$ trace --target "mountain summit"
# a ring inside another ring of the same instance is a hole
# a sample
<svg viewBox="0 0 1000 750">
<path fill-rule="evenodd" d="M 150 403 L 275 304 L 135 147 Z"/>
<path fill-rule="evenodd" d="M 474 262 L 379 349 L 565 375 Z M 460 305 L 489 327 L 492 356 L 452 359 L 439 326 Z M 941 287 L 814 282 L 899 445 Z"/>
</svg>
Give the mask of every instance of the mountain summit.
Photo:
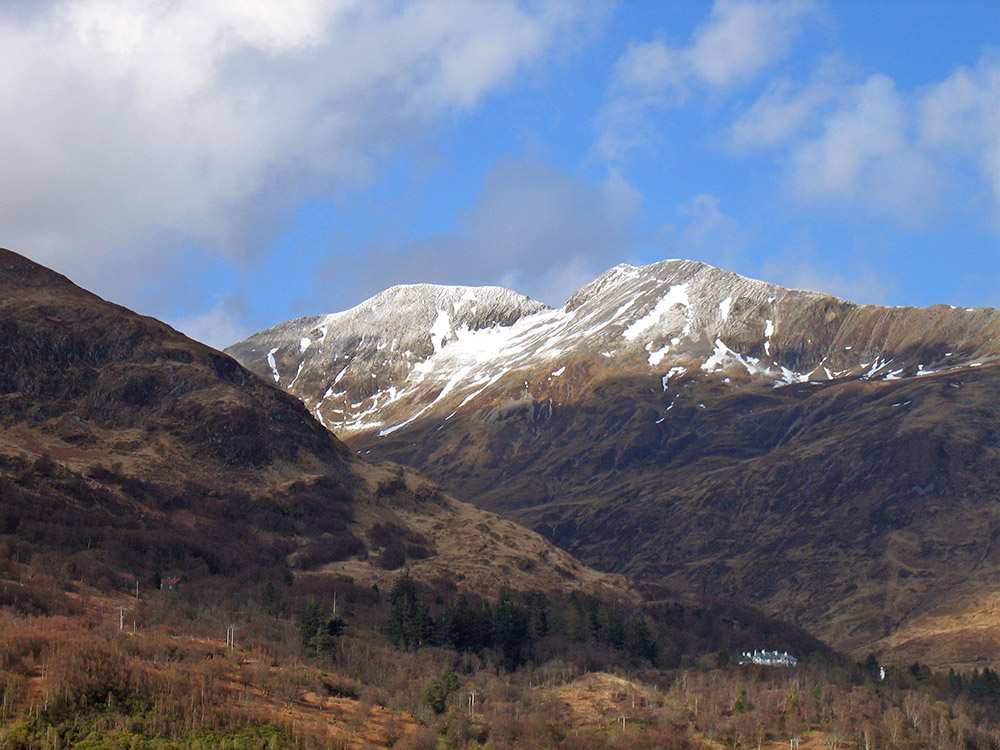
<svg viewBox="0 0 1000 750">
<path fill-rule="evenodd" d="M 978 365 L 997 354 L 1000 317 L 994 309 L 896 308 L 854 304 L 828 295 L 792 289 L 754 280 L 697 261 L 668 260 L 644 266 L 618 265 L 577 291 L 562 308 L 554 310 L 519 293 L 496 287 L 444 287 L 425 284 L 393 287 L 345 312 L 292 320 L 257 334 L 226 350 L 249 368 L 301 398 L 318 419 L 341 435 L 373 432 L 385 437 L 421 419 L 448 420 L 472 403 L 485 404 L 515 381 L 529 397 L 540 380 L 545 386 L 577 366 L 648 377 L 666 391 L 670 380 L 698 378 L 735 386 L 751 383 L 775 388 L 803 382 L 829 382 L 844 379 L 901 379 Z"/>
<path fill-rule="evenodd" d="M 501 287 L 475 287 L 416 284 L 394 286 L 346 311 L 295 319 L 261 332 L 229 348 L 228 352 L 263 376 L 303 399 L 317 418 L 327 426 L 350 431 L 364 430 L 372 421 L 370 416 L 397 400 L 409 378 L 425 375 L 428 362 L 444 350 L 473 335 L 508 328 L 523 318 L 548 309 L 545 305 L 524 295 Z"/>
</svg>

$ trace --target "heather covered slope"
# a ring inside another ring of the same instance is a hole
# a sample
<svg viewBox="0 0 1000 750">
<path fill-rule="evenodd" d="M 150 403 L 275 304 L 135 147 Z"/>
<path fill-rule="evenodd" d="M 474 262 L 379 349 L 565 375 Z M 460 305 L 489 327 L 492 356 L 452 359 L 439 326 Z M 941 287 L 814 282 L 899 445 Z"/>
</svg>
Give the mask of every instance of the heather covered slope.
<svg viewBox="0 0 1000 750">
<path fill-rule="evenodd" d="M 134 576 L 144 580 L 167 573 L 193 578 L 207 575 L 280 580 L 288 569 L 303 574 L 339 573 L 346 565 L 357 579 L 375 581 L 408 563 L 421 578 L 494 592 L 506 584 L 517 589 L 612 590 L 631 596 L 620 579 L 591 571 L 532 532 L 450 498 L 429 482 L 399 467 L 370 465 L 352 457 L 346 447 L 312 418 L 297 399 L 257 378 L 228 356 L 186 338 L 164 324 L 99 299 L 59 275 L 10 251 L 0 251 L 0 542 L 11 560 L 45 555 L 77 576 L 113 586 Z M 454 543 L 456 525 L 463 529 L 463 545 Z"/>
<path fill-rule="evenodd" d="M 862 655 L 873 648 L 948 665 L 995 659 L 1000 626 L 990 594 L 1000 583 L 1000 559 L 992 540 L 1000 530 L 997 496 L 998 312 L 991 309 L 878 307 L 776 286 L 692 262 L 667 261 L 646 267 L 619 266 L 583 288 L 561 310 L 541 311 L 483 332 L 459 331 L 396 387 L 394 400 L 364 417 L 376 426 L 338 432 L 367 455 L 408 463 L 463 496 L 533 527 L 592 565 L 697 594 L 735 598 L 800 623 L 822 637 Z M 370 408 L 353 392 L 347 407 Z M 381 383 L 377 366 L 366 377 Z"/>
<path fill-rule="evenodd" d="M 901 382 L 854 382 L 727 393 L 679 380 L 676 394 L 658 394 L 647 381 L 608 378 L 594 384 L 589 399 L 546 407 L 523 405 L 499 415 L 455 417 L 443 430 L 430 425 L 359 446 L 421 467 L 422 471 L 537 529 L 590 564 L 691 592 L 748 601 L 857 653 L 892 646 L 913 658 L 967 665 L 982 657 L 992 660 L 1000 635 L 994 604 L 976 604 L 1000 584 L 1000 556 L 994 543 L 1000 528 L 996 403 L 1000 397 L 1000 380 L 994 366 Z M 935 626 L 929 633 L 917 625 L 936 612 Z"/>
</svg>

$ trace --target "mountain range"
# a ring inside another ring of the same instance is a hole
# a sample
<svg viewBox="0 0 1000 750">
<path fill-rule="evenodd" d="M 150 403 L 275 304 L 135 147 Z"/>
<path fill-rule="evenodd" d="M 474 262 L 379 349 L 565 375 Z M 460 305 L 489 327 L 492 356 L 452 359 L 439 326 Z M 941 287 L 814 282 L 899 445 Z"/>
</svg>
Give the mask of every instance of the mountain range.
<svg viewBox="0 0 1000 750">
<path fill-rule="evenodd" d="M 816 292 L 788 289 L 693 261 L 669 260 L 646 266 L 618 265 L 580 289 L 558 310 L 502 287 L 395 286 L 345 312 L 295 319 L 267 329 L 226 350 L 246 368 L 298 398 L 315 418 L 367 459 L 395 461 L 414 468 L 454 494 L 530 527 L 595 568 L 628 576 L 636 585 L 743 602 L 804 627 L 841 649 L 953 666 L 995 661 L 1000 554 L 992 542 L 1000 532 L 997 420 L 1000 313 L 990 308 L 864 306 Z"/>
<path fill-rule="evenodd" d="M 712 633 L 730 647 L 750 648 L 764 635 L 807 652 L 828 649 L 802 630 L 742 605 L 672 592 L 662 587 L 640 591 L 620 574 L 596 571 L 529 528 L 460 500 L 426 477 L 400 464 L 358 456 L 313 418 L 300 401 L 223 354 L 188 338 L 163 323 L 101 299 L 58 274 L 11 251 L 0 250 L 0 605 L 28 612 L 53 612 L 52 605 L 26 584 L 26 565 L 40 566 L 71 590 L 134 591 L 165 577 L 238 599 L 273 585 L 278 590 L 389 590 L 405 571 L 444 602 L 462 593 L 493 600 L 503 591 L 581 596 L 655 612 L 679 659 L 684 649 L 718 649 Z"/>
</svg>

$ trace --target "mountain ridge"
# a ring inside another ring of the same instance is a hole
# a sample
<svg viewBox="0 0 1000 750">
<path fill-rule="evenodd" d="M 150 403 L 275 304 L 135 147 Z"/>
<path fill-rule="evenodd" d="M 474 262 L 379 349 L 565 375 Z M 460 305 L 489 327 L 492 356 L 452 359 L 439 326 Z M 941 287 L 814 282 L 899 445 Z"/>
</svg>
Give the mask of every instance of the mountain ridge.
<svg viewBox="0 0 1000 750">
<path fill-rule="evenodd" d="M 343 340 L 335 373 L 314 361 L 315 390 L 292 390 L 356 451 L 413 466 L 451 490 L 537 530 L 594 566 L 699 595 L 737 599 L 799 624 L 853 654 L 881 649 L 945 665 L 992 658 L 989 643 L 1000 644 L 1000 621 L 987 636 L 972 638 L 965 622 L 990 622 L 982 594 L 1000 580 L 1000 561 L 990 541 L 1000 530 L 1000 513 L 991 503 L 1000 480 L 992 466 L 999 459 L 996 380 L 1000 313 L 991 308 L 898 308 L 856 304 L 827 295 L 786 289 L 692 261 L 665 261 L 647 266 L 617 265 L 572 296 L 563 308 L 537 311 L 508 325 L 463 332 L 404 371 L 380 370 L 377 361 L 353 363 L 350 341 Z M 329 383 L 337 378 L 339 401 L 323 401 Z M 261 362 L 244 358 L 246 366 L 261 372 Z M 787 578 L 772 579 L 774 570 L 788 570 Z"/>
<path fill-rule="evenodd" d="M 394 287 L 343 313 L 288 321 L 226 349 L 262 377 L 267 375 L 301 398 L 325 425 L 343 434 L 398 428 L 426 415 L 425 405 L 432 397 L 443 415 L 451 414 L 510 372 L 586 348 L 599 348 L 603 356 L 645 357 L 650 372 L 660 378 L 736 370 L 743 379 L 769 378 L 775 386 L 820 379 L 831 381 L 841 377 L 890 378 L 920 376 L 964 363 L 975 366 L 976 351 L 992 358 L 999 353 L 1000 315 L 993 309 L 924 308 L 860 305 L 816 292 L 789 289 L 724 270 L 699 261 L 669 260 L 642 266 L 619 264 L 585 285 L 556 310 L 532 301 L 471 322 L 456 303 L 457 296 L 478 288 L 425 285 L 411 288 L 452 290 L 451 296 L 425 300 L 419 316 L 410 301 L 398 299 L 398 290 L 411 287 Z M 364 328 L 345 323 L 356 310 L 383 307 L 383 314 Z M 406 322 L 409 337 L 404 345 L 397 339 L 398 322 L 392 320 L 391 309 Z M 965 343 L 958 351 L 934 350 L 946 341 Z M 392 353 L 405 348 L 406 360 L 377 354 L 387 348 Z M 521 300 L 529 299 L 511 290 L 484 288 Z M 317 330 L 327 347 L 310 350 Z M 936 342 L 929 339 L 935 328 L 944 329 Z M 337 332 L 332 341 L 325 341 L 329 330 Z"/>
</svg>

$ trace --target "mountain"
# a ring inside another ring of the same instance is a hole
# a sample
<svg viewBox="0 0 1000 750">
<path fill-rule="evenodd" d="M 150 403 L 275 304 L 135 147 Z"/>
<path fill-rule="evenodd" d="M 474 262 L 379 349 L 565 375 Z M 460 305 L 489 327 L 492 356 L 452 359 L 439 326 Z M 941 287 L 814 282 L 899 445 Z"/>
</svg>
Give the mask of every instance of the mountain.
<svg viewBox="0 0 1000 750">
<path fill-rule="evenodd" d="M 537 706 L 543 736 L 569 735 L 576 717 L 553 717 L 536 699 L 539 688 L 600 667 L 645 670 L 705 664 L 763 644 L 788 650 L 840 674 L 849 665 L 802 629 L 735 603 L 678 595 L 661 585 L 635 589 L 620 575 L 596 572 L 530 529 L 455 499 L 410 468 L 358 457 L 311 416 L 301 402 L 222 354 L 185 337 L 162 323 L 107 302 L 20 255 L 0 249 L 0 693 L 0 746 L 287 747 L 430 747 L 445 733 L 433 703 L 436 684 L 456 682 L 445 693 L 451 716 L 466 718 L 458 701 L 468 689 L 482 696 L 476 722 Z M 475 295 L 462 326 L 512 322 L 535 303 L 495 291 Z M 493 732 L 478 725 L 473 743 Z"/>
<path fill-rule="evenodd" d="M 891 381 L 974 365 L 997 353 L 1000 316 L 993 310 L 939 307 L 924 309 L 857 305 L 822 294 L 786 289 L 691 261 L 666 261 L 643 267 L 619 265 L 576 292 L 558 311 L 504 289 L 418 285 L 393 287 L 346 312 L 296 319 L 268 329 L 226 350 L 253 371 L 300 397 L 315 415 L 340 435 L 375 433 L 385 437 L 420 419 L 445 418 L 504 390 L 506 380 L 521 384 L 520 400 L 537 403 L 564 391 L 570 399 L 575 389 L 555 386 L 573 379 L 573 366 L 585 359 L 589 370 L 655 376 L 664 391 L 668 380 L 719 382 L 725 385 L 766 384 L 775 388 L 803 382 L 836 382 L 851 379 Z M 541 383 L 510 378 L 512 373 L 537 369 Z"/>
<path fill-rule="evenodd" d="M 375 426 L 371 414 L 381 414 L 402 396 L 403 384 L 415 378 L 437 383 L 439 372 L 428 378 L 427 363 L 462 336 L 489 336 L 494 330 L 504 330 L 526 316 L 548 309 L 544 304 L 512 291 L 496 287 L 451 287 L 421 284 L 392 287 L 346 312 L 295 319 L 258 333 L 227 351 L 255 372 L 303 399 L 312 412 L 324 425 L 354 432 Z"/>
<path fill-rule="evenodd" d="M 997 438 L 1000 312 L 975 308 L 894 308 L 856 304 L 827 295 L 775 286 L 693 261 L 670 260 L 642 267 L 619 265 L 576 292 L 561 309 L 551 310 L 509 291 L 493 314 L 470 324 L 459 302 L 479 292 L 446 287 L 394 288 L 347 313 L 279 326 L 228 349 L 244 365 L 265 377 L 278 366 L 278 380 L 358 452 L 412 465 L 449 489 L 534 528 L 591 565 L 701 595 L 737 599 L 794 621 L 845 650 L 957 665 L 993 659 L 1000 635 L 994 595 L 1000 576 Z M 322 319 L 322 348 L 307 346 L 301 331 Z M 404 329 L 407 343 L 397 358 L 377 356 L 400 348 Z"/>
<path fill-rule="evenodd" d="M 533 532 L 451 498 L 427 480 L 400 466 L 363 462 L 311 417 L 299 400 L 260 379 L 226 355 L 187 338 L 162 323 L 100 299 L 61 276 L 13 252 L 0 249 L 0 549 L 9 560 L 48 560 L 49 569 L 65 571 L 68 579 L 112 586 L 169 572 L 191 578 L 216 575 L 238 580 L 279 580 L 285 575 L 347 574 L 361 583 L 384 582 L 405 564 L 417 578 L 489 594 L 506 585 L 519 590 L 578 590 L 633 595 L 621 578 L 592 571 Z"/>
</svg>

